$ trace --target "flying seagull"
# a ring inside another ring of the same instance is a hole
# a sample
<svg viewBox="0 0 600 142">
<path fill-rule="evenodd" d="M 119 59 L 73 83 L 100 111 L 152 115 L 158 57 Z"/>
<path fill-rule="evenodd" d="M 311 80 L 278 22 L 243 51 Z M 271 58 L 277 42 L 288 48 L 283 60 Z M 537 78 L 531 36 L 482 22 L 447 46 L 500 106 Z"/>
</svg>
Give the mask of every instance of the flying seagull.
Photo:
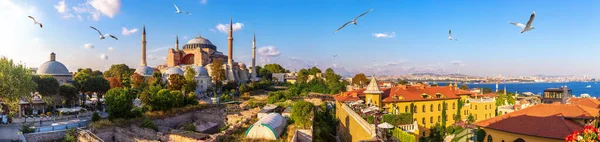
<svg viewBox="0 0 600 142">
<path fill-rule="evenodd" d="M 34 25 L 39 25 L 41 29 L 43 27 L 42 23 L 37 22 L 34 17 L 30 16 L 27 16 L 34 21 Z"/>
<path fill-rule="evenodd" d="M 114 36 L 109 34 L 105 34 L 103 35 L 99 30 L 92 26 L 89 27 L 95 30 L 100 34 L 100 38 L 101 40 L 105 39 L 105 36 L 108 36 L 116 40 L 118 40 L 118 38 Z"/>
<path fill-rule="evenodd" d="M 191 15 L 191 13 L 189 12 L 181 11 L 178 7 L 178 6 L 174 4 L 174 6 L 176 9 L 176 14 L 180 14 L 183 13 Z"/>
<path fill-rule="evenodd" d="M 451 31 L 450 29 L 449 31 L 449 35 L 448 39 L 450 40 L 459 41 L 457 39 L 453 38 Z"/>
<path fill-rule="evenodd" d="M 337 55 L 333 55 L 334 58 L 338 56 Z"/>
<path fill-rule="evenodd" d="M 370 9 L 370 10 L 358 16 L 352 20 L 347 22 L 335 31 L 336 33 L 343 28 L 348 24 L 351 23 L 355 25 L 357 25 L 357 19 L 360 18 L 360 17 L 365 15 L 373 10 L 373 8 Z"/>
<path fill-rule="evenodd" d="M 519 23 L 511 22 L 509 20 L 509 23 L 519 27 L 522 29 L 520 33 L 523 33 L 529 31 L 533 29 L 536 29 L 531 25 L 535 17 L 535 11 L 533 11 L 531 15 L 529 20 L 526 25 L 521 24 L 523 23 Z"/>
</svg>

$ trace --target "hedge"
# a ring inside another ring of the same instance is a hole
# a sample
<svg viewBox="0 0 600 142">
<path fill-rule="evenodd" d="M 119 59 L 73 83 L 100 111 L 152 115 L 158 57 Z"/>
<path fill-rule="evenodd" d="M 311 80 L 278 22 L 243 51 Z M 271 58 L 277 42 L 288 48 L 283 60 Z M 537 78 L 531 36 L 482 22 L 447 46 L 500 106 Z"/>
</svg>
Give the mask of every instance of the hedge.
<svg viewBox="0 0 600 142">
<path fill-rule="evenodd" d="M 395 127 L 397 128 L 395 128 L 391 130 L 392 132 L 392 136 L 398 139 L 402 142 L 412 142 L 416 141 L 416 137 L 413 135 L 406 132 L 405 132 L 399 128 Z"/>
<path fill-rule="evenodd" d="M 413 118 L 411 113 L 401 113 L 396 115 L 394 114 L 384 114 L 381 121 L 389 123 L 396 126 L 397 125 L 399 125 L 412 124 Z"/>
</svg>

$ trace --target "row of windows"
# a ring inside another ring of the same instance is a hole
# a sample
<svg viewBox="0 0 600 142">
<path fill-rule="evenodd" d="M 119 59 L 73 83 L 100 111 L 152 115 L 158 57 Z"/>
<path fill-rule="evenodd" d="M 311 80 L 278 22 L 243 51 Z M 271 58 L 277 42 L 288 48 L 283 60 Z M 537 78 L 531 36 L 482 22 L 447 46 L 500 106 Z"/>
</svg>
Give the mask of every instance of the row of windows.
<svg viewBox="0 0 600 142">
<path fill-rule="evenodd" d="M 434 117 L 432 115 L 429 119 L 429 122 L 432 126 L 434 123 Z M 426 119 L 424 116 L 421 120 L 421 125 L 422 123 L 425 127 L 426 123 Z M 437 123 L 441 123 L 442 119 L 441 121 L 441 116 L 437 116 L 437 121 L 435 121 Z M 452 116 L 455 114 L 453 114 L 446 116 L 445 120 L 446 119 L 448 122 L 448 116 Z M 413 120 L 416 121 L 416 120 L 417 119 Z"/>
<path fill-rule="evenodd" d="M 487 108 L 492 109 L 492 105 L 490 104 L 483 106 L 485 107 L 484 110 L 488 110 L 489 109 Z M 479 108 L 477 106 L 479 105 L 474 105 L 475 108 L 473 109 L 477 110 Z M 472 108 L 472 107 L 471 106 L 471 108 Z"/>
</svg>

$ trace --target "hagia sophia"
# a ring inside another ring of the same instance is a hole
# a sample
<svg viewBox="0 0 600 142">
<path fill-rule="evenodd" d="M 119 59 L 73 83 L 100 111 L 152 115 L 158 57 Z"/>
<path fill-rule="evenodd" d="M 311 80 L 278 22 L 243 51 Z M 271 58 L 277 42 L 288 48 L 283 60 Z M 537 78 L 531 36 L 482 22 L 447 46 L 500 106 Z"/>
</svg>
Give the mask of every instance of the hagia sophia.
<svg viewBox="0 0 600 142">
<path fill-rule="evenodd" d="M 192 67 L 196 72 L 196 79 L 198 83 L 197 90 L 197 94 L 206 94 L 206 90 L 210 87 L 213 82 L 211 77 L 213 73 L 210 71 L 213 61 L 219 60 L 223 62 L 222 70 L 223 68 L 225 71 L 225 82 L 234 82 L 243 83 L 251 80 L 257 82 L 256 71 L 249 71 L 244 63 L 241 63 L 233 61 L 233 32 L 232 21 L 230 18 L 228 42 L 228 55 L 224 55 L 222 52 L 218 51 L 216 46 L 212 44 L 210 40 L 199 36 L 190 40 L 180 49 L 178 37 L 176 37 L 175 43 L 175 47 L 168 49 L 168 54 L 164 65 L 159 65 L 155 68 L 163 74 L 164 81 L 168 75 L 175 74 L 183 75 L 186 67 Z M 154 73 L 155 69 L 147 65 L 146 60 L 146 31 L 144 26 L 142 33 L 142 39 L 141 43 L 142 49 L 142 57 L 140 66 L 136 69 L 135 73 L 148 77 Z M 255 38 L 253 39 L 252 56 L 252 67 L 254 70 L 255 62 Z"/>
</svg>

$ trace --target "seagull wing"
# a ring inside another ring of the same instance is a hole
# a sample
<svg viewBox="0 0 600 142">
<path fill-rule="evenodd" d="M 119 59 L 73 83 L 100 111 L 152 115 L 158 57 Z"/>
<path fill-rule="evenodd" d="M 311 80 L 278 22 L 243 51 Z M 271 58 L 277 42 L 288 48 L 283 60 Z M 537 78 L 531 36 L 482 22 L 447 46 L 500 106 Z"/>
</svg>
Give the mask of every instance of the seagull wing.
<svg viewBox="0 0 600 142">
<path fill-rule="evenodd" d="M 99 30 L 92 26 L 89 27 L 95 30 L 102 36 L 102 34 Z"/>
<path fill-rule="evenodd" d="M 373 9 L 372 7 L 370 10 L 356 17 L 354 20 L 358 19 L 358 18 L 363 16 L 372 11 Z"/>
<path fill-rule="evenodd" d="M 348 24 L 352 22 L 353 21 L 349 21 L 347 22 L 335 31 L 336 32 L 337 32 L 343 28 Z"/>
<path fill-rule="evenodd" d="M 177 12 L 180 12 L 180 10 L 177 6 L 177 5 L 174 4 L 175 9 L 176 7 Z"/>
<path fill-rule="evenodd" d="M 116 40 L 117 40 L 119 39 L 115 36 L 109 34 L 105 34 L 104 36 L 108 36 L 115 39 Z"/>
<path fill-rule="evenodd" d="M 452 37 L 451 30 L 449 30 L 449 36 Z"/>
<path fill-rule="evenodd" d="M 35 22 L 33 23 L 38 23 L 35 19 L 35 18 L 31 16 L 27 16 Z"/>
<path fill-rule="evenodd" d="M 533 11 L 528 22 L 527 21 L 526 27 L 531 27 L 532 22 L 534 21 L 535 15 L 535 11 Z"/>
<path fill-rule="evenodd" d="M 509 22 L 511 24 L 517 26 L 521 28 L 525 28 L 525 25 L 521 24 L 523 23 Z"/>
</svg>

